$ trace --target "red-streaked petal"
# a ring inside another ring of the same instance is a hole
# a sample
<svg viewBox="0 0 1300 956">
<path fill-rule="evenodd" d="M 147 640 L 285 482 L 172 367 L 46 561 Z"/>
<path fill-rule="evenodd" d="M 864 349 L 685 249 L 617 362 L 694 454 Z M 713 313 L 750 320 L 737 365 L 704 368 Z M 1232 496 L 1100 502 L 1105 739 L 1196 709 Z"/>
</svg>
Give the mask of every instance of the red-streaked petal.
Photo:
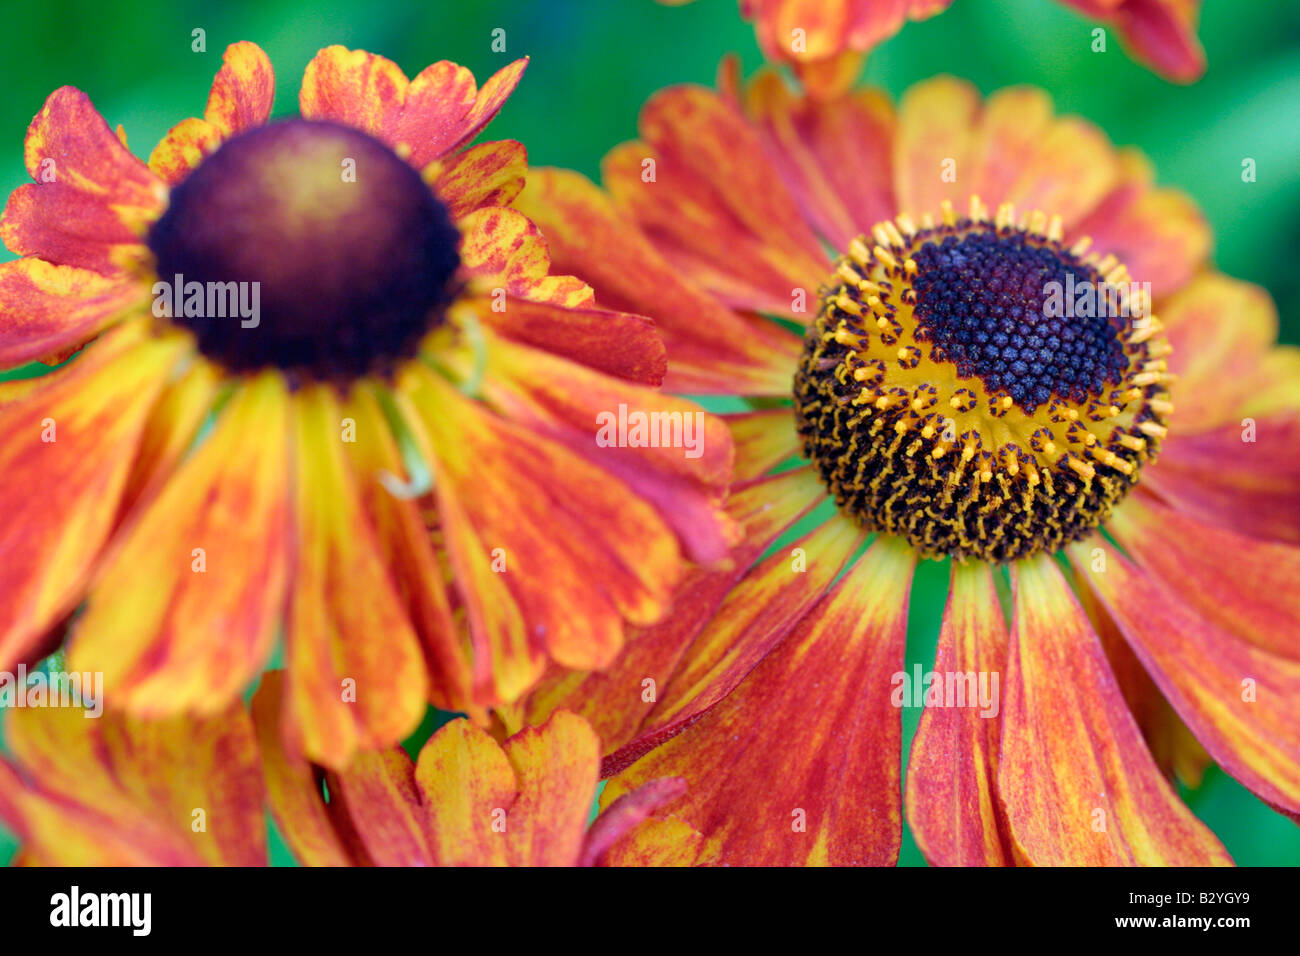
<svg viewBox="0 0 1300 956">
<path fill-rule="evenodd" d="M 347 765 L 356 749 L 390 747 L 415 729 L 426 709 L 427 679 L 421 647 L 382 560 L 375 532 L 365 512 L 342 443 L 343 416 L 333 392 L 324 385 L 298 392 L 292 403 L 296 486 L 292 573 L 286 641 L 286 696 L 288 741 L 316 763 L 335 768 Z"/>
<path fill-rule="evenodd" d="M 431 184 L 453 219 L 458 219 L 483 206 L 504 206 L 510 204 L 524 187 L 528 172 L 526 148 L 521 143 L 507 140 L 480 144 L 425 170 L 423 175 Z"/>
<path fill-rule="evenodd" d="M 641 315 L 591 307 L 571 308 L 521 299 L 505 300 L 503 310 L 497 311 L 486 304 L 478 310 L 479 320 L 493 328 L 499 335 L 619 378 L 645 385 L 658 386 L 663 382 L 668 365 L 664 347 L 651 320 Z"/>
<path fill-rule="evenodd" d="M 597 866 L 615 844 L 624 839 L 659 807 L 683 795 L 686 790 L 685 781 L 680 778 L 661 778 L 649 782 L 617 799 L 599 815 L 586 837 L 580 866 Z"/>
<path fill-rule="evenodd" d="M 250 709 L 260 753 L 268 806 L 287 844 L 300 864 L 308 866 L 349 866 L 365 859 L 359 847 L 351 846 L 334 822 L 342 815 L 333 813 L 325 801 L 314 768 L 301 754 L 286 750 L 280 722 L 284 711 L 282 671 L 266 672 L 251 702 Z"/>
<path fill-rule="evenodd" d="M 207 361 L 197 358 L 188 368 L 163 388 L 146 422 L 129 478 L 123 491 L 120 515 L 125 517 L 144 496 L 157 494 L 193 446 L 216 401 L 222 373 L 218 367 Z"/>
<path fill-rule="evenodd" d="M 179 183 L 226 139 L 267 122 L 274 99 L 274 73 L 268 57 L 255 43 L 241 41 L 227 47 L 223 55 L 223 65 L 214 78 L 203 119 L 189 118 L 172 128 L 150 155 L 149 165 L 153 172 L 170 185 Z"/>
<path fill-rule="evenodd" d="M 574 866 L 580 862 L 587 819 L 599 779 L 600 759 L 600 740 L 585 720 L 567 711 L 557 711 L 542 727 L 526 729 L 507 740 L 502 748 L 518 780 L 519 795 L 509 811 L 507 827 L 512 866 Z"/>
<path fill-rule="evenodd" d="M 305 118 L 333 120 L 365 131 L 395 148 L 401 145 L 410 149 L 408 161 L 419 169 L 473 139 L 494 117 L 514 89 L 527 66 L 527 58 L 515 61 L 497 72 L 479 89 L 470 71 L 449 61 L 437 61 L 410 81 L 395 63 L 377 55 L 336 45 L 320 50 L 305 69 L 300 96 L 300 109 Z"/>
<path fill-rule="evenodd" d="M 850 240 L 895 213 L 891 155 L 895 123 L 894 106 L 881 92 L 869 89 L 824 101 L 796 96 L 777 73 L 769 70 L 759 74 L 745 91 L 748 111 L 763 131 L 775 162 L 812 223 L 838 249 L 846 249 Z"/>
<path fill-rule="evenodd" d="M 733 450 L 730 434 L 723 419 L 704 413 L 697 405 L 644 387 L 623 383 L 566 360 L 497 340 L 488 344 L 482 391 L 485 397 L 508 418 L 564 445 L 622 481 L 638 497 L 651 504 L 675 532 L 688 558 L 706 565 L 724 558 L 734 531 L 720 511 L 731 476 Z M 644 419 L 639 437 L 635 423 Z"/>
<path fill-rule="evenodd" d="M 225 140 L 221 131 L 204 119 L 190 117 L 183 120 L 171 129 L 155 147 L 149 157 L 149 168 L 162 180 L 172 186 L 179 184 L 208 156 L 215 152 Z"/>
<path fill-rule="evenodd" d="M 511 820 L 508 816 L 518 797 L 518 780 L 510 761 L 495 740 L 468 720 L 456 719 L 441 727 L 426 743 L 419 754 L 414 777 L 426 815 L 426 830 L 434 859 L 442 866 L 501 866 L 510 864 Z"/>
<path fill-rule="evenodd" d="M 595 185 L 577 173 L 554 169 L 531 169 L 527 188 L 514 204 L 544 231 L 556 271 L 576 275 L 593 285 L 602 305 L 652 315 L 670 356 L 667 390 L 695 394 L 715 393 L 780 394 L 788 391 L 791 371 L 799 346 L 797 338 L 770 322 L 740 316 L 705 293 L 674 269 Z"/>
<path fill-rule="evenodd" d="M 1165 506 L 1152 496 L 1138 492 L 1125 501 L 1110 517 L 1106 526 L 1131 558 L 1151 575 L 1159 578 L 1207 620 L 1273 654 L 1300 661 L 1300 591 L 1294 585 L 1300 578 L 1300 547 L 1263 541 L 1202 522 Z"/>
<path fill-rule="evenodd" d="M 207 719 L 175 718 L 162 721 L 139 720 L 108 709 L 95 720 L 78 708 L 16 709 L 7 719 L 7 742 L 12 755 L 43 791 L 58 795 L 120 821 L 126 828 L 139 821 L 149 821 L 178 838 L 176 842 L 210 865 L 250 866 L 266 863 L 265 829 L 263 823 L 263 787 L 253 726 L 241 702 L 236 701 Z M 105 685 L 103 698 L 113 699 L 113 688 Z"/>
<path fill-rule="evenodd" d="M 549 251 L 540 229 L 514 208 L 483 207 L 464 217 L 458 224 L 463 232 L 460 252 L 462 269 L 470 275 L 479 289 L 498 295 L 504 290 L 507 301 L 517 298 L 569 308 L 591 307 L 595 305 L 593 290 L 584 282 L 573 276 L 552 274 Z"/>
<path fill-rule="evenodd" d="M 1005 683 L 1002 737 L 997 782 L 1017 851 L 1034 865 L 1224 865 L 1232 862 L 1212 833 L 1185 807 L 1156 766 L 1123 699 L 1094 631 L 1050 556 L 1041 556 L 1013 565 L 1015 609 Z"/>
<path fill-rule="evenodd" d="M 880 539 L 731 693 L 693 725 L 637 762 L 608 785 L 603 800 L 648 779 L 671 774 L 687 779 L 687 794 L 667 807 L 705 835 L 704 861 L 744 865 L 890 865 L 896 861 L 901 839 L 900 772 L 901 716 L 885 689 L 903 662 L 908 591 L 916 556 L 900 538 Z"/>
<path fill-rule="evenodd" d="M 1183 287 L 1205 263 L 1212 245 L 1211 229 L 1204 216 L 1191 198 L 1178 190 L 1153 187 L 1154 175 L 1150 161 L 1136 150 L 1124 150 L 1119 155 L 1118 178 L 1105 198 L 1083 219 L 1067 225 L 1067 243 L 1088 235 L 1099 254 L 1112 253 L 1127 267 L 1134 281 L 1151 283 L 1153 296 L 1158 299 Z"/>
<path fill-rule="evenodd" d="M 600 734 L 607 753 L 629 742 L 652 711 L 662 688 L 666 688 L 682 655 L 715 613 L 723 600 L 766 548 L 824 496 L 824 490 L 810 468 L 781 474 L 733 492 L 727 510 L 743 528 L 742 543 L 733 551 L 730 566 L 717 569 L 693 569 L 676 593 L 671 610 L 660 624 L 633 633 L 623 653 L 606 670 L 586 674 L 552 670 L 531 694 L 523 710 L 529 724 L 536 724 L 560 706 L 582 714 Z"/>
<path fill-rule="evenodd" d="M 1294 450 L 1300 446 L 1300 415 L 1295 414 L 1252 420 L 1253 441 L 1243 440 L 1248 428 L 1240 424 L 1225 425 L 1213 431 L 1184 436 L 1173 433 L 1161 451 L 1161 459 L 1144 474 L 1144 483 L 1182 512 L 1250 536 L 1300 545 L 1300 457 Z"/>
<path fill-rule="evenodd" d="M 41 380 L 24 396 L 0 407 L 0 433 L 6 436 L 0 450 L 0 588 L 0 668 L 24 658 L 48 630 L 82 598 L 90 571 L 112 527 L 137 444 L 154 399 L 182 348 L 178 341 L 142 341 L 139 327 L 126 326 L 114 331 L 48 380 Z"/>
<path fill-rule="evenodd" d="M 635 739 L 608 757 L 603 767 L 606 774 L 617 773 L 639 757 L 682 731 L 721 700 L 727 696 L 817 603 L 861 541 L 861 531 L 838 516 L 793 543 L 791 549 L 777 552 L 755 567 L 726 596 L 715 613 L 679 659 L 671 677 Z"/>
<path fill-rule="evenodd" d="M 147 303 L 148 295 L 141 283 L 134 279 L 106 278 L 93 271 L 50 263 L 40 258 L 27 257 L 0 264 L 0 367 L 10 367 L 49 357 L 60 358 L 75 350 L 128 311 Z"/>
<path fill-rule="evenodd" d="M 643 142 L 628 143 L 608 153 L 602 166 L 603 180 L 618 204 L 640 222 L 642 228 L 663 254 L 694 281 L 738 308 L 776 312 L 806 323 L 812 312 L 794 311 L 799 289 L 811 297 L 830 270 L 830 263 L 809 226 L 805 225 L 794 197 L 784 188 L 777 170 L 766 157 L 758 130 L 747 122 L 736 107 L 712 91 L 692 86 L 679 86 L 658 92 L 643 108 L 640 123 Z"/>
<path fill-rule="evenodd" d="M 412 478 L 405 471 L 399 449 L 373 393 L 355 389 L 341 411 L 355 428 L 354 441 L 345 443 L 356 477 L 358 490 L 375 529 L 377 541 L 400 598 L 421 641 L 430 678 L 430 701 L 444 710 L 475 712 L 470 664 L 449 601 L 443 572 L 417 501 L 396 496 L 385 484 L 385 474 L 409 486 Z"/>
<path fill-rule="evenodd" d="M 523 615 L 531 644 L 545 648 L 561 665 L 585 669 L 609 665 L 622 645 L 623 619 L 650 624 L 663 614 L 682 570 L 676 539 L 652 506 L 634 495 L 624 483 L 554 440 L 536 433 L 535 429 L 496 416 L 427 370 L 413 367 L 399 385 L 417 409 L 433 450 L 436 494 L 445 488 L 464 510 L 486 558 L 490 556 Z"/>
<path fill-rule="evenodd" d="M 1274 655 L 1222 628 L 1189 605 L 1178 593 L 1158 578 L 1140 570 L 1109 547 L 1105 572 L 1089 571 L 1090 549 L 1106 545 L 1096 537 L 1071 547 L 1070 554 L 1082 580 L 1097 593 L 1158 686 L 1212 757 L 1227 771 L 1271 805 L 1291 815 L 1300 817 L 1300 716 L 1294 703 L 1300 699 L 1300 662 Z"/>
<path fill-rule="evenodd" d="M 664 818 L 652 817 L 644 822 L 607 851 L 598 865 L 617 867 L 684 867 L 698 865 L 705 838 L 688 823 L 674 816 Z"/>
<path fill-rule="evenodd" d="M 1023 156 L 1018 174 L 1003 195 L 997 197 L 997 202 L 1013 202 L 1020 211 L 1039 209 L 1050 215 L 1060 215 L 1067 226 L 1080 220 L 1099 203 L 1115 185 L 1120 170 L 1115 150 L 1105 133 L 1093 124 L 1076 116 L 1064 116 L 1053 120 L 1035 144 L 1033 151 Z M 991 204 L 995 197 L 981 197 Z"/>
<path fill-rule="evenodd" d="M 206 105 L 204 117 L 226 138 L 267 122 L 273 105 L 275 84 L 274 74 L 269 58 L 257 44 L 247 41 L 240 41 L 228 46 L 223 54 L 221 68 L 215 76 Z"/>
<path fill-rule="evenodd" d="M 925 706 L 911 747 L 906 790 L 907 819 L 919 846 L 930 864 L 948 866 L 1011 865 L 1013 858 L 1003 810 L 995 792 L 1000 738 L 1000 687 L 992 681 L 1004 674 L 1007 657 L 1007 633 L 990 566 L 979 561 L 961 565 L 953 563 L 950 592 L 939 639 L 933 672 L 946 682 L 954 674 L 963 701 L 943 700 L 936 706 Z M 988 713 L 979 698 L 981 681 L 990 693 Z"/>
<path fill-rule="evenodd" d="M 352 829 L 365 849 L 368 860 L 379 866 L 432 866 L 435 859 L 426 828 L 426 811 L 421 805 L 421 797 L 416 780 L 416 765 L 400 746 L 380 751 L 364 750 L 356 752 L 347 766 L 327 775 L 326 784 L 330 797 L 330 812 L 346 815 Z"/>
<path fill-rule="evenodd" d="M 167 829 L 145 814 L 137 814 L 122 805 L 104 809 L 89 807 L 77 801 L 33 787 L 0 758 L 0 819 L 15 832 L 23 844 L 10 865 L 99 867 L 148 866 L 196 866 L 204 862 L 182 836 Z"/>
<path fill-rule="evenodd" d="M 20 187 L 12 193 L 0 224 L 0 236 L 12 252 L 35 255 L 54 263 L 78 266 L 109 275 L 118 271 L 123 255 L 137 255 L 145 226 L 162 211 L 165 188 L 144 163 L 132 156 L 83 93 L 71 87 L 62 87 L 51 94 L 29 127 L 25 147 L 25 164 L 35 183 Z"/>
<path fill-rule="evenodd" d="M 1239 426 L 1245 405 L 1262 387 L 1259 364 L 1277 338 L 1278 326 L 1277 310 L 1268 292 L 1259 286 L 1211 272 L 1200 275 L 1158 306 L 1157 313 L 1173 351 L 1168 358 L 1169 368 L 1178 376 L 1169 393 L 1175 408 L 1172 423 L 1175 438 L 1231 423 Z"/>
<path fill-rule="evenodd" d="M 281 610 L 286 570 L 288 504 L 286 394 L 277 377 L 269 372 L 232 396 L 209 436 L 152 499 L 143 502 L 119 530 L 93 583 L 86 611 L 76 624 L 69 650 L 70 665 L 77 670 L 103 671 L 115 705 L 143 716 L 217 713 L 252 680 L 270 652 Z"/>
</svg>

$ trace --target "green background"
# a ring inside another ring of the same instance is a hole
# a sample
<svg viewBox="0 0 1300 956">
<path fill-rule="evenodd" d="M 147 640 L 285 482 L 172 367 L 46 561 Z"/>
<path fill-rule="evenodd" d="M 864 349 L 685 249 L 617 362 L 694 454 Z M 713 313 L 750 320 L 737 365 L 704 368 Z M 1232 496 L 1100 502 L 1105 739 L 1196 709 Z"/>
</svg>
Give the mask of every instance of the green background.
<svg viewBox="0 0 1300 956">
<path fill-rule="evenodd" d="M 711 83 L 721 54 L 736 51 L 747 75 L 762 62 L 750 27 L 739 20 L 734 0 L 702 0 L 681 8 L 662 7 L 651 0 L 473 0 L 402 2 L 343 0 L 228 2 L 173 0 L 167 3 L 125 2 L 4 3 L 0 50 L 6 86 L 0 109 L 0 189 L 5 194 L 28 179 L 21 158 L 26 127 L 50 91 L 65 83 L 85 90 L 111 125 L 124 124 L 134 153 L 143 157 L 174 122 L 202 113 L 209 85 L 227 43 L 252 39 L 267 51 L 277 71 L 276 115 L 294 114 L 302 69 L 319 47 L 337 43 L 389 56 L 410 75 L 441 58 L 470 67 L 481 81 L 509 60 L 526 53 L 533 58 L 523 82 L 487 132 L 490 138 L 514 138 L 526 144 L 532 164 L 569 166 L 594 177 L 606 149 L 634 136 L 638 108 L 654 90 L 680 81 Z M 1300 342 L 1300 175 L 1300 4 L 1270 0 L 1208 0 L 1199 30 L 1211 66 L 1204 80 L 1187 88 L 1170 84 L 1131 62 L 1112 30 L 1105 53 L 1091 52 L 1092 22 L 1050 0 L 957 0 L 947 14 L 907 27 L 870 57 L 864 78 L 896 95 L 916 81 L 944 71 L 970 79 L 984 92 L 1023 82 L 1051 91 L 1061 112 L 1079 113 L 1099 124 L 1117 143 L 1138 146 L 1154 160 L 1160 181 L 1186 190 L 1202 205 L 1215 231 L 1214 262 L 1226 272 L 1264 285 L 1279 303 L 1283 341 Z M 1300 865 L 1300 830 L 1213 767 L 1203 786 L 1185 797 L 1241 864 Z M 914 586 L 907 663 L 930 666 L 946 587 L 946 565 L 924 563 Z M 1242 183 L 1240 165 L 1246 156 L 1257 163 L 1257 182 Z M 206 29 L 207 52 L 191 52 L 191 30 Z M 506 30 L 506 54 L 491 51 L 495 28 Z M 902 863 L 923 863 L 908 835 Z M 0 829 L 0 861 L 8 857 L 14 842 Z M 920 711 L 904 710 L 905 744 Z"/>
</svg>

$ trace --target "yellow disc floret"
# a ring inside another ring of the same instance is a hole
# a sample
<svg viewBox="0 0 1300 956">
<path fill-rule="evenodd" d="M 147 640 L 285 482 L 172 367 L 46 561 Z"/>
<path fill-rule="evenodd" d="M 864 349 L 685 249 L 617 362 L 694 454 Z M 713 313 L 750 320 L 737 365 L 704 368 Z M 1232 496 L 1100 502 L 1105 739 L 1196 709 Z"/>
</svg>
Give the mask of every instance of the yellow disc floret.
<svg viewBox="0 0 1300 956">
<path fill-rule="evenodd" d="M 922 554 L 1003 562 L 1063 546 L 1099 525 L 1130 488 L 1166 433 L 1169 346 L 1150 308 L 1150 295 L 1115 258 L 1091 252 L 1086 238 L 1065 247 L 1059 218 L 1036 212 L 1018 217 L 1009 204 L 990 217 L 978 198 L 972 198 L 969 216 L 961 217 L 945 202 L 938 221 L 901 216 L 854 240 L 821 294 L 818 316 L 808 332 L 794 387 L 796 416 L 805 454 L 814 462 L 841 510 L 866 528 L 905 536 Z"/>
</svg>

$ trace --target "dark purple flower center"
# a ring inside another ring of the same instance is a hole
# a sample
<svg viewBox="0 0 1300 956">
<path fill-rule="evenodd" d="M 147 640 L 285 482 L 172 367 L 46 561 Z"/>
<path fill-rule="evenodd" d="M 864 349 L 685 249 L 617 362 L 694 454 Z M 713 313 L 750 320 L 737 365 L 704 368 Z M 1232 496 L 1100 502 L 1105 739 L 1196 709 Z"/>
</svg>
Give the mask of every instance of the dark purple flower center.
<svg viewBox="0 0 1300 956">
<path fill-rule="evenodd" d="M 340 124 L 295 119 L 260 127 L 230 139 L 171 192 L 168 210 L 152 227 L 146 240 L 157 261 L 156 311 L 193 332 L 204 355 L 236 374 L 274 367 L 299 378 L 346 383 L 367 374 L 389 374 L 398 363 L 414 355 L 423 336 L 441 323 L 455 295 L 459 234 L 448 213 L 416 170 L 374 137 Z"/>
</svg>

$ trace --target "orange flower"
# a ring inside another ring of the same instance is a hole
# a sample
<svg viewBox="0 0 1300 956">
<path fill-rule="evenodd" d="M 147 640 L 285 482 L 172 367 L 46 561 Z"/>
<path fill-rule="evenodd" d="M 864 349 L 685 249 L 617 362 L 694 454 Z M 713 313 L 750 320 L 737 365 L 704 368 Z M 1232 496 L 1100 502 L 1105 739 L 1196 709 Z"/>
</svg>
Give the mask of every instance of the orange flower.
<svg viewBox="0 0 1300 956">
<path fill-rule="evenodd" d="M 908 20 L 921 20 L 944 11 L 953 0 L 740 0 L 741 15 L 754 23 L 759 44 L 768 60 L 789 65 L 812 96 L 833 96 L 848 89 L 860 73 L 863 58 L 876 46 L 896 34 Z M 1205 55 L 1196 35 L 1201 0 L 1059 0 L 1095 19 L 1118 28 L 1137 60 L 1171 80 L 1189 84 L 1205 74 Z M 692 0 L 660 0 L 675 6 Z"/>
<path fill-rule="evenodd" d="M 249 42 L 227 49 L 203 118 L 180 122 L 142 164 L 75 88 L 53 92 L 28 131 L 25 161 L 34 180 L 11 195 L 0 232 L 21 259 L 0 265 L 0 367 L 82 353 L 50 375 L 0 385 L 0 511 L 0 668 L 44 655 L 68 633 L 71 668 L 102 672 L 111 704 L 143 717 L 218 713 L 258 675 L 282 634 L 287 665 L 286 734 L 315 761 L 341 767 L 358 747 L 388 746 L 415 729 L 429 702 L 475 715 L 526 690 L 548 662 L 600 668 L 619 652 L 624 623 L 650 624 L 664 611 L 687 557 L 708 562 L 725 555 L 729 529 L 716 507 L 730 478 L 731 444 L 725 425 L 655 391 L 666 363 L 650 320 L 599 306 L 582 280 L 553 273 L 538 229 L 509 204 L 525 183 L 525 148 L 507 140 L 464 148 L 494 116 L 525 70 L 520 59 L 478 88 L 467 70 L 443 60 L 409 81 L 390 60 L 337 46 L 321 50 L 305 70 L 298 118 L 268 124 L 275 82 L 265 53 Z M 597 416 L 626 407 L 698 420 L 694 453 L 667 447 L 597 447 Z"/>
<path fill-rule="evenodd" d="M 359 754 L 345 768 L 325 774 L 284 749 L 278 727 L 283 691 L 280 673 L 268 673 L 249 711 L 237 701 L 213 716 L 144 721 L 114 712 L 92 721 L 75 708 L 14 711 L 5 728 L 14 763 L 0 762 L 0 816 L 22 840 L 17 863 L 58 866 L 205 865 L 264 865 L 267 861 L 264 804 L 268 804 L 297 861 L 304 865 L 574 866 L 689 863 L 699 837 L 679 822 L 649 817 L 654 808 L 683 792 L 681 780 L 656 780 L 613 804 L 587 827 L 599 777 L 599 741 L 583 718 L 564 712 L 499 744 L 469 721 L 459 718 L 437 730 L 414 761 L 400 748 Z"/>
<path fill-rule="evenodd" d="M 825 101 L 794 95 L 769 71 L 744 88 L 725 70 L 722 93 L 682 86 L 657 94 L 642 111 L 639 140 L 613 149 L 602 165 L 607 193 L 570 171 L 539 171 L 518 204 L 543 228 L 557 262 L 626 307 L 654 315 L 669 349 L 672 388 L 753 397 L 756 410 L 730 417 L 738 458 L 730 511 L 746 532 L 731 568 L 695 571 L 666 621 L 639 634 L 613 668 L 594 675 L 553 674 L 508 720 L 535 722 L 559 705 L 587 715 L 606 743 L 607 800 L 652 777 L 683 776 L 689 791 L 667 808 L 704 835 L 703 860 L 737 863 L 893 863 L 901 835 L 900 707 L 927 702 L 908 762 L 906 816 L 931 863 L 1215 864 L 1230 862 L 1218 840 L 1179 800 L 1166 775 L 1195 784 L 1209 757 L 1279 811 L 1300 815 L 1300 559 L 1300 349 L 1275 346 L 1276 314 L 1266 292 L 1209 268 L 1210 231 L 1187 196 L 1153 185 L 1149 163 L 1077 117 L 1058 117 L 1042 91 L 1008 88 L 984 100 L 967 82 L 942 77 L 912 87 L 897 106 L 870 88 Z M 911 579 L 922 556 L 954 559 L 933 677 L 902 673 Z M 1121 307 L 1052 311 L 1049 284 L 1060 278 Z"/>
</svg>

